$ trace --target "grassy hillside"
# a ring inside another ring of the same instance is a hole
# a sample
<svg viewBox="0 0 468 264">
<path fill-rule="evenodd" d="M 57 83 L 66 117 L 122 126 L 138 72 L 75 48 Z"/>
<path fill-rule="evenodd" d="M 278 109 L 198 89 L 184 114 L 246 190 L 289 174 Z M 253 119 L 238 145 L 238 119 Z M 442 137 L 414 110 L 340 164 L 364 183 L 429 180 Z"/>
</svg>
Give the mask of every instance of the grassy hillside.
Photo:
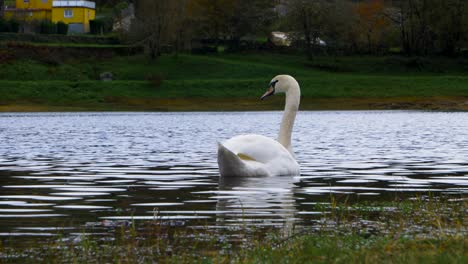
<svg viewBox="0 0 468 264">
<path fill-rule="evenodd" d="M 98 61 L 94 58 L 82 59 L 57 59 L 52 61 L 24 60 L 15 60 L 5 64 L 0 64 L 0 110 L 24 110 L 40 106 L 40 110 L 55 110 L 65 107 L 82 110 L 224 110 L 277 109 L 281 108 L 280 97 L 259 104 L 256 99 L 263 93 L 272 77 L 278 74 L 290 74 L 297 78 L 301 85 L 303 100 L 302 109 L 354 109 L 395 108 L 444 108 L 463 109 L 468 95 L 468 60 L 436 58 L 430 59 L 390 57 L 321 57 L 309 62 L 300 56 L 273 54 L 253 54 L 233 55 L 225 54 L 208 56 L 190 55 L 167 55 L 154 62 L 140 56 L 106 58 Z M 98 80 L 99 74 L 108 71 L 113 72 L 115 79 L 111 82 L 102 82 Z M 444 102 L 442 106 L 437 102 Z"/>
</svg>

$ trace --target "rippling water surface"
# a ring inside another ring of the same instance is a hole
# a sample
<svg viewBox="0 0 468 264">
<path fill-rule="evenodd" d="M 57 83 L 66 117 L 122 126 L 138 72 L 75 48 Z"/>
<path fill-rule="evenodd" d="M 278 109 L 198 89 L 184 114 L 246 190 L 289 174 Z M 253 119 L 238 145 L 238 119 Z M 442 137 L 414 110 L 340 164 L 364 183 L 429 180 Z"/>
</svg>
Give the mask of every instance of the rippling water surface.
<svg viewBox="0 0 468 264">
<path fill-rule="evenodd" d="M 59 233 L 78 234 L 88 227 L 98 235 L 108 226 L 128 221 L 164 221 L 176 225 L 231 230 L 244 225 L 281 227 L 289 224 L 305 225 L 324 212 L 313 211 L 315 203 L 327 203 L 331 193 L 354 201 L 379 200 L 392 200 L 396 197 L 410 197 L 429 193 L 465 198 L 468 191 L 468 113 L 371 111 L 373 112 L 300 112 L 293 135 L 293 146 L 303 174 L 292 177 L 245 178 L 219 179 L 216 158 L 217 142 L 241 133 L 254 133 L 276 137 L 282 112 L 186 113 L 40 113 L 28 114 L 6 113 L 0 115 L 0 236 L 21 236 L 28 237 L 53 236 Z"/>
</svg>

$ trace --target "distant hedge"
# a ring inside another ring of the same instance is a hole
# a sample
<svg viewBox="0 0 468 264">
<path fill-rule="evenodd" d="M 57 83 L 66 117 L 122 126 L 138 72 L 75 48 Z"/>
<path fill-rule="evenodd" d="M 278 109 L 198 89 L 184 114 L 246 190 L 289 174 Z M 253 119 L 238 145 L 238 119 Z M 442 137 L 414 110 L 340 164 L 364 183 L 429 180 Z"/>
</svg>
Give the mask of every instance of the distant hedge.
<svg viewBox="0 0 468 264">
<path fill-rule="evenodd" d="M 57 34 L 57 29 L 56 24 L 50 21 L 44 20 L 43 22 L 42 20 L 39 26 L 39 33 L 44 34 Z"/>
<path fill-rule="evenodd" d="M 108 19 L 94 19 L 96 20 L 91 20 L 89 21 L 90 29 L 90 33 L 94 35 L 98 35 L 111 32 L 112 30 L 113 21 Z"/>
<path fill-rule="evenodd" d="M 10 32 L 15 33 L 19 32 L 20 25 L 18 21 L 14 20 L 15 19 L 8 20 L 1 18 L 0 19 L 0 32 Z"/>
<path fill-rule="evenodd" d="M 15 33 L 0 33 L 0 42 L 6 42 L 10 41 L 19 42 L 24 42 L 47 43 L 71 43 L 92 44 L 111 45 L 116 44 L 120 44 L 120 40 L 116 37 L 86 36 L 80 36 L 72 35 L 74 36 L 51 34 L 47 35 L 39 34 Z"/>
<path fill-rule="evenodd" d="M 70 58 L 90 58 L 90 57 L 103 59 L 112 57 L 113 55 L 129 56 L 143 53 L 143 47 L 139 46 L 108 45 L 82 46 L 77 45 L 77 46 L 70 45 L 58 46 L 46 44 L 42 45 L 35 43 L 8 42 L 4 44 L 4 50 L 8 50 L 10 55 L 17 59 L 25 58 L 40 61 L 47 64 L 54 65 L 58 65 Z"/>
<path fill-rule="evenodd" d="M 57 22 L 57 34 L 66 35 L 68 32 L 68 26 L 69 28 L 68 24 L 65 23 L 61 21 Z"/>
<path fill-rule="evenodd" d="M 68 25 L 65 23 L 61 21 L 56 23 L 50 21 L 44 20 L 43 22 L 42 20 L 39 26 L 39 33 L 42 34 L 57 34 L 66 35 L 68 31 Z"/>
</svg>

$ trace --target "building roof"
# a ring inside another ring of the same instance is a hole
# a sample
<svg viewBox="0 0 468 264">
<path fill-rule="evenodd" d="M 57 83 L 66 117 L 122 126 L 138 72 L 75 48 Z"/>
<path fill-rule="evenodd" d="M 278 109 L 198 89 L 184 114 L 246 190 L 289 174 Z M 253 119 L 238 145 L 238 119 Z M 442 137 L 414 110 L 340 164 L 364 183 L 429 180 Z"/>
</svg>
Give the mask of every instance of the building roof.
<svg viewBox="0 0 468 264">
<path fill-rule="evenodd" d="M 52 7 L 84 7 L 88 8 L 95 9 L 95 3 L 90 1 L 56 1 L 54 0 L 52 4 Z"/>
</svg>

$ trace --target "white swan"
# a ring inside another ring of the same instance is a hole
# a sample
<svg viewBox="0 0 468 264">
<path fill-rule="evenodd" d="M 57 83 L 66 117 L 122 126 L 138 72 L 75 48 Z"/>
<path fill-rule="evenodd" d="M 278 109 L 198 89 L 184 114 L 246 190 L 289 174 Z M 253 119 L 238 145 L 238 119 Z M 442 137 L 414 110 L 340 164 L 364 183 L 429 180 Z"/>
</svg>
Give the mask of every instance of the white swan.
<svg viewBox="0 0 468 264">
<path fill-rule="evenodd" d="M 272 79 L 270 86 L 266 93 L 260 98 L 263 99 L 273 94 L 282 93 L 286 93 L 285 108 L 280 128 L 278 141 L 264 136 L 251 134 L 236 136 L 226 141 L 218 146 L 218 163 L 221 176 L 266 176 L 289 175 L 300 175 L 300 168 L 294 157 L 291 145 L 291 136 L 296 114 L 298 110 L 300 102 L 300 88 L 298 82 L 292 77 L 288 75 L 279 75 Z"/>
</svg>

